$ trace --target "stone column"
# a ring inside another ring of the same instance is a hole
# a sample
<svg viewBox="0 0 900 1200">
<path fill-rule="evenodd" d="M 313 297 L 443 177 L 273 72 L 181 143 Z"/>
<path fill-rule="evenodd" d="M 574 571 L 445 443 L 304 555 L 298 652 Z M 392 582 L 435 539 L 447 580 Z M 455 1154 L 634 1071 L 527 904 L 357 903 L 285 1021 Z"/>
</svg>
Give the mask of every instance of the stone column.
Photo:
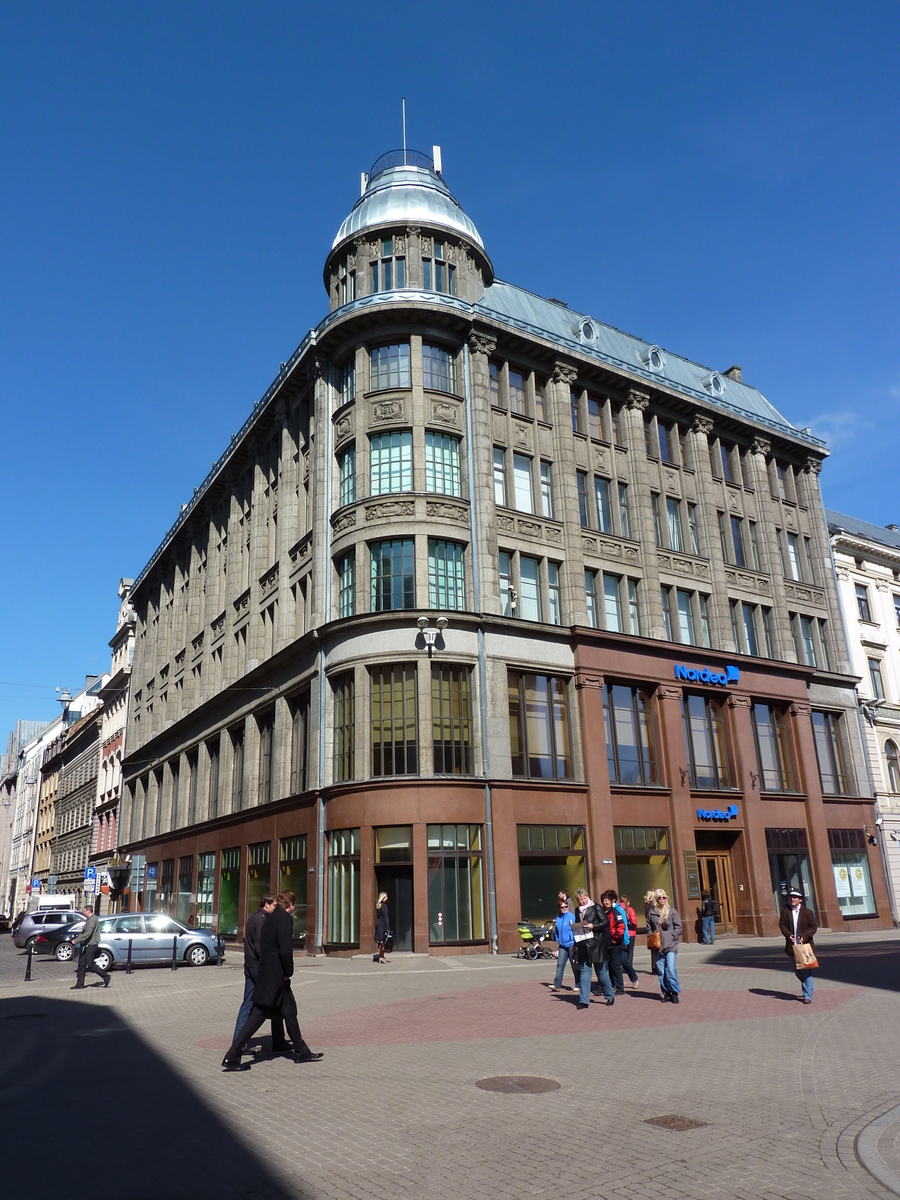
<svg viewBox="0 0 900 1200">
<path fill-rule="evenodd" d="M 637 536 L 641 544 L 642 581 L 639 593 L 639 612 L 642 635 L 660 640 L 667 640 L 662 610 L 656 541 L 651 503 L 651 479 L 645 447 L 644 428 L 644 413 L 649 403 L 649 395 L 632 389 L 621 411 L 620 420 L 624 428 L 626 445 L 628 449 L 627 464 L 629 488 L 629 501 L 633 526 L 632 535 Z"/>
<path fill-rule="evenodd" d="M 328 403 L 327 364 L 323 357 L 313 356 L 307 367 L 307 374 L 310 384 L 310 432 L 309 494 L 313 520 L 307 522 L 312 529 L 313 561 L 310 583 L 313 592 L 308 596 L 309 612 L 309 629 L 330 620 L 330 614 L 325 612 L 325 581 L 331 568 L 328 551 L 327 524 L 329 520 L 330 498 L 325 496 L 325 481 L 327 477 L 327 459 L 329 439 L 327 425 L 332 419 Z"/>
<path fill-rule="evenodd" d="M 842 932 L 845 927 L 838 903 L 827 833 L 828 818 L 822 794 L 817 755 L 811 721 L 811 707 L 807 702 L 794 701 L 789 710 L 793 732 L 792 744 L 798 752 L 799 765 L 806 794 L 807 829 L 812 869 L 819 912 L 819 926 Z"/>
<path fill-rule="evenodd" d="M 823 461 L 814 455 L 806 459 L 802 472 L 797 477 L 801 490 L 800 499 L 808 508 L 814 560 L 818 566 L 823 585 L 828 616 L 826 642 L 830 670 L 851 675 L 853 671 L 844 636 L 830 547 L 830 543 L 818 481 Z"/>
<path fill-rule="evenodd" d="M 490 398 L 489 359 L 496 349 L 496 340 L 492 335 L 472 330 L 468 336 L 469 358 L 469 396 L 472 443 L 472 460 L 474 477 L 470 482 L 470 490 L 474 498 L 474 510 L 471 515 L 471 536 L 478 554 L 481 612 L 499 614 L 500 606 L 495 511 L 493 488 L 493 442 Z M 468 450 L 464 439 L 462 449 L 465 459 L 465 475 L 469 473 Z"/>
<path fill-rule="evenodd" d="M 272 738 L 272 759 L 271 763 L 272 779 L 271 797 L 273 801 L 290 795 L 293 724 L 289 701 L 282 695 L 276 699 Z"/>
<path fill-rule="evenodd" d="M 663 685 L 656 688 L 656 713 L 670 792 L 670 858 L 675 896 L 675 905 L 682 917 L 684 942 L 695 940 L 693 923 L 689 918 L 688 883 L 684 860 L 684 849 L 695 850 L 693 804 L 685 743 L 681 703 L 683 695 L 682 688 L 671 685 Z"/>
<path fill-rule="evenodd" d="M 696 474 L 701 533 L 710 565 L 711 594 L 709 603 L 713 645 L 727 652 L 737 653 L 732 626 L 727 591 L 726 567 L 723 556 L 717 516 L 719 509 L 716 483 L 712 476 L 709 454 L 709 436 L 713 428 L 713 420 L 703 414 L 696 414 L 690 429 L 691 457 Z M 722 509 L 727 509 L 723 502 Z"/>
<path fill-rule="evenodd" d="M 565 601 L 566 624 L 588 625 L 584 580 L 584 565 L 582 532 L 579 517 L 576 470 L 575 441 L 571 423 L 569 393 L 577 378 L 577 367 L 563 361 L 556 361 L 546 390 L 545 402 L 550 408 L 550 419 L 553 424 L 554 450 L 554 486 L 564 524 L 565 561 L 561 565 L 562 584 Z"/>
<path fill-rule="evenodd" d="M 756 746 L 752 725 L 751 698 L 732 694 L 727 702 L 731 713 L 731 728 L 732 740 L 741 768 L 741 775 L 736 781 L 742 790 L 741 816 L 743 824 L 743 848 L 750 895 L 735 894 L 736 909 L 739 905 L 743 919 L 752 923 L 752 932 L 757 936 L 776 936 L 779 917 L 773 912 L 769 899 L 771 895 L 771 882 L 765 833 L 765 813 L 759 797 L 759 779 Z"/>
<path fill-rule="evenodd" d="M 797 660 L 784 586 L 784 570 L 781 552 L 774 530 L 774 520 L 770 498 L 767 460 L 771 452 L 771 443 L 767 438 L 755 437 L 751 443 L 749 457 L 751 476 L 756 496 L 760 535 L 757 540 L 761 563 L 761 569 L 768 573 L 771 585 L 774 650 L 776 657 L 784 661 L 793 662 Z"/>
<path fill-rule="evenodd" d="M 575 678 L 581 724 L 581 742 L 585 779 L 588 790 L 586 810 L 587 820 L 588 860 L 593 868 L 587 886 L 592 896 L 597 896 L 609 888 L 617 888 L 616 867 L 608 865 L 607 859 L 615 865 L 615 852 L 610 784 L 605 749 L 606 743 L 603 710 L 603 675 L 592 670 L 577 668 Z"/>
</svg>

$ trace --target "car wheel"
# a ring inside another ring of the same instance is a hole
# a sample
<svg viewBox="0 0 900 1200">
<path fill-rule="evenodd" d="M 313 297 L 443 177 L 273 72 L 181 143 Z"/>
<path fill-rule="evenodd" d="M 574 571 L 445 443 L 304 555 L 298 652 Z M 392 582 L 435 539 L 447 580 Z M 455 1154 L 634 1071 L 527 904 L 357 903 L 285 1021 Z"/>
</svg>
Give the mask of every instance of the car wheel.
<svg viewBox="0 0 900 1200">
<path fill-rule="evenodd" d="M 96 955 L 93 961 L 95 966 L 102 972 L 107 972 L 113 969 L 114 965 L 114 959 L 112 953 L 106 949 L 101 949 Z"/>
<path fill-rule="evenodd" d="M 208 950 L 203 945 L 194 945 L 188 949 L 185 955 L 185 961 L 194 966 L 202 966 L 206 964 L 210 956 Z"/>
<path fill-rule="evenodd" d="M 60 942 L 57 946 L 54 952 L 56 960 L 62 962 L 66 962 L 71 961 L 74 956 L 74 948 L 70 942 Z"/>
<path fill-rule="evenodd" d="M 35 953 L 37 952 L 36 949 L 37 935 L 27 938 L 27 940 L 23 948 L 27 951 L 29 948 L 33 948 Z"/>
</svg>

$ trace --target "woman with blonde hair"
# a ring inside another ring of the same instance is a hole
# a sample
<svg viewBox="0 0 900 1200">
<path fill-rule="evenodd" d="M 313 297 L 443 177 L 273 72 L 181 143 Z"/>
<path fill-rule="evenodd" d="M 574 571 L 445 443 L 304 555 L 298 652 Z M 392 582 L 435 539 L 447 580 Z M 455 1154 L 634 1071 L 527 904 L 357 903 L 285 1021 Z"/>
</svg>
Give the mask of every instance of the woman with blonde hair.
<svg viewBox="0 0 900 1200">
<path fill-rule="evenodd" d="M 660 947 L 655 953 L 655 969 L 660 979 L 662 994 L 662 1002 L 680 1003 L 680 987 L 677 971 L 677 947 L 682 935 L 683 929 L 680 916 L 674 906 L 670 905 L 665 890 L 657 889 L 653 896 L 653 902 L 648 908 L 647 921 L 648 933 L 658 933 L 660 937 Z"/>
<path fill-rule="evenodd" d="M 376 918 L 374 939 L 377 946 L 377 951 L 373 958 L 373 962 L 380 963 L 388 962 L 384 953 L 392 948 L 392 938 L 386 892 L 382 891 L 378 896 L 376 904 Z"/>
</svg>

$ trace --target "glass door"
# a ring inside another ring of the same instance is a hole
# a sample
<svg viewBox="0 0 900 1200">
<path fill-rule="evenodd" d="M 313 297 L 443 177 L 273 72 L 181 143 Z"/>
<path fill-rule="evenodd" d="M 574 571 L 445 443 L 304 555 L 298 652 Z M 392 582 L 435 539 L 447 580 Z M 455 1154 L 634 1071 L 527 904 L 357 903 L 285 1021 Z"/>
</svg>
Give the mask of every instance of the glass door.
<svg viewBox="0 0 900 1200">
<path fill-rule="evenodd" d="M 708 890 L 716 909 L 715 931 L 717 935 L 735 932 L 734 890 L 731 870 L 730 853 L 706 853 L 698 852 L 697 857 L 701 891 Z"/>
<path fill-rule="evenodd" d="M 789 893 L 791 889 L 798 889 L 804 894 L 804 904 L 817 915 L 817 910 L 808 853 L 804 851 L 790 852 L 770 852 L 769 857 L 775 911 L 780 912 L 783 907 L 789 904 Z"/>
</svg>

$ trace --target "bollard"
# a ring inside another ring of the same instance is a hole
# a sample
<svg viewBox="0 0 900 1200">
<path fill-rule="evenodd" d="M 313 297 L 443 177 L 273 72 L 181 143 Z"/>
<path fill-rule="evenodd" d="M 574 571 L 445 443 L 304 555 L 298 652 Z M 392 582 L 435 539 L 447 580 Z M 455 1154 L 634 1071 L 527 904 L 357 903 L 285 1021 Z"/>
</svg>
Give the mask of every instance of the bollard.
<svg viewBox="0 0 900 1200">
<path fill-rule="evenodd" d="M 32 979 L 32 968 L 33 948 L 33 944 L 29 942 L 27 949 L 27 962 L 24 980 L 29 983 Z"/>
<path fill-rule="evenodd" d="M 126 975 L 133 973 L 132 962 L 132 949 L 133 939 L 129 937 L 128 943 L 128 947 L 126 969 Z"/>
<path fill-rule="evenodd" d="M 224 960 L 224 940 L 221 934 L 217 934 L 217 966 L 221 966 Z"/>
<path fill-rule="evenodd" d="M 171 970 L 176 972 L 177 966 L 177 934 L 173 939 L 173 944 L 172 959 Z"/>
</svg>

